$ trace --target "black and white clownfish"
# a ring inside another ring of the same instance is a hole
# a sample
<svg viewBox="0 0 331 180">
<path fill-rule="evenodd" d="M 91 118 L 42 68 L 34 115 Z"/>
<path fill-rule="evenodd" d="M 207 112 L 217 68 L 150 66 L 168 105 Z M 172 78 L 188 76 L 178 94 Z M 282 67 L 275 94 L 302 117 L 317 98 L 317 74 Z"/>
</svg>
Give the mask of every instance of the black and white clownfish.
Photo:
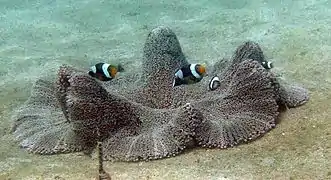
<svg viewBox="0 0 331 180">
<path fill-rule="evenodd" d="M 88 73 L 89 75 L 102 81 L 109 81 L 116 77 L 117 72 L 121 72 L 124 71 L 123 67 L 120 65 L 116 66 L 105 63 L 97 63 L 97 64 L 91 67 L 89 72 Z"/>
<path fill-rule="evenodd" d="M 272 62 L 264 61 L 261 63 L 262 65 L 265 69 L 269 69 L 273 68 L 273 63 Z"/>
<path fill-rule="evenodd" d="M 209 90 L 214 91 L 212 90 L 216 90 L 219 86 L 220 88 L 221 83 L 219 77 L 217 76 L 213 76 L 210 81 L 209 84 Z"/>
<path fill-rule="evenodd" d="M 173 81 L 173 87 L 181 85 L 184 85 L 196 83 L 202 80 L 205 75 L 206 75 L 206 66 L 203 64 L 190 64 L 183 67 L 176 71 L 174 80 Z"/>
</svg>

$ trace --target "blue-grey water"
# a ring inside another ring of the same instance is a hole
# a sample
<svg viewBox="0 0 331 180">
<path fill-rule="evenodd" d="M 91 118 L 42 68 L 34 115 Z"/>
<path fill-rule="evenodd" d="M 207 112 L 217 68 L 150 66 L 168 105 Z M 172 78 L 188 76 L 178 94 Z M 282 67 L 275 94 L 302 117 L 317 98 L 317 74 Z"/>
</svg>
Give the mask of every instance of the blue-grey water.
<svg viewBox="0 0 331 180">
<path fill-rule="evenodd" d="M 274 63 L 277 69 L 290 79 L 302 84 L 311 91 L 311 100 L 306 106 L 291 110 L 284 115 L 282 123 L 264 137 L 249 144 L 226 150 L 196 150 L 168 159 L 150 162 L 132 163 L 106 163 L 106 167 L 115 179 L 331 179 L 331 121 L 330 102 L 331 64 L 331 2 L 327 0 L 251 0 L 208 0 L 160 1 L 150 0 L 132 1 L 126 0 L 108 1 L 86 0 L 77 1 L 69 0 L 0 0 L 0 101 L 0 179 L 93 179 L 96 174 L 96 160 L 88 157 L 76 155 L 42 156 L 30 154 L 19 148 L 10 133 L 11 120 L 10 122 L 11 111 L 27 100 L 33 82 L 41 76 L 53 76 L 59 66 L 64 63 L 86 69 L 100 59 L 110 62 L 121 62 L 131 67 L 133 71 L 138 69 L 141 61 L 143 45 L 149 31 L 160 25 L 168 26 L 176 33 L 184 51 L 190 61 L 200 61 L 213 63 L 224 57 L 230 57 L 236 47 L 246 40 L 254 40 L 261 45 L 267 58 Z"/>
</svg>

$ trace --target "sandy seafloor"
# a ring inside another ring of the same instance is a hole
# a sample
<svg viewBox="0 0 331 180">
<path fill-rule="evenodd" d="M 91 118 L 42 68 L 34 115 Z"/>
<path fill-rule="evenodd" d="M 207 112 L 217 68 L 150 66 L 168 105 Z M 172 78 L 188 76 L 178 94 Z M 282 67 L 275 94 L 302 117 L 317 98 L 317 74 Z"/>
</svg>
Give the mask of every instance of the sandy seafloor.
<svg viewBox="0 0 331 180">
<path fill-rule="evenodd" d="M 310 102 L 301 107 L 289 110 L 283 114 L 277 127 L 261 138 L 248 144 L 225 150 L 215 149 L 194 149 L 176 157 L 149 162 L 128 163 L 106 162 L 106 168 L 114 179 L 236 179 L 291 179 L 331 179 L 331 91 L 331 64 L 331 2 L 327 0 L 276 0 L 241 0 L 227 1 L 215 0 L 209 1 L 187 0 L 183 1 L 169 0 L 162 2 L 151 0 L 140 1 L 54 0 L 33 0 L 29 1 L 9 0 L 1 0 L 0 5 L 0 95 L 1 99 L 0 110 L 0 179 L 94 179 L 97 173 L 96 160 L 80 154 L 41 156 L 30 154 L 18 147 L 10 133 L 10 114 L 12 110 L 27 100 L 33 82 L 40 76 L 53 76 L 60 64 L 65 63 L 81 68 L 87 68 L 99 60 L 114 62 L 122 62 L 128 69 L 139 70 L 142 54 L 142 49 L 146 36 L 151 29 L 159 25 L 165 25 L 171 27 L 177 35 L 184 51 L 190 62 L 205 62 L 212 63 L 223 57 L 229 57 L 237 46 L 245 40 L 253 40 L 260 43 L 268 59 L 274 62 L 277 70 L 283 72 L 286 77 L 302 84 L 310 90 L 311 96 Z"/>
</svg>

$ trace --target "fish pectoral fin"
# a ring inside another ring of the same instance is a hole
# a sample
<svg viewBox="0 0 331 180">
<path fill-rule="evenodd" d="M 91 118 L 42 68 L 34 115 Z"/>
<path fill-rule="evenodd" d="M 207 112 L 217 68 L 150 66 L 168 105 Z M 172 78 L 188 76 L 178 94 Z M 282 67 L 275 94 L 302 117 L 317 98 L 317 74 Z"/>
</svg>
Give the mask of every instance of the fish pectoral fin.
<svg viewBox="0 0 331 180">
<path fill-rule="evenodd" d="M 174 78 L 173 83 L 173 87 L 177 86 L 181 84 L 179 79 L 178 78 Z"/>
<path fill-rule="evenodd" d="M 186 78 L 185 79 L 186 84 L 192 84 L 196 83 L 200 81 L 201 80 L 194 77 L 190 76 Z"/>
</svg>

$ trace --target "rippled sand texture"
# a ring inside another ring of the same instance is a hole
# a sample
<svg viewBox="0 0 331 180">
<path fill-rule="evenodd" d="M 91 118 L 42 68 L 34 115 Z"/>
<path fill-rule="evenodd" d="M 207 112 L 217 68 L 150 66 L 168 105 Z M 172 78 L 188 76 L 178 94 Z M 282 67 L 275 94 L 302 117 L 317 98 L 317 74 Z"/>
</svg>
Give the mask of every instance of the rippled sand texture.
<svg viewBox="0 0 331 180">
<path fill-rule="evenodd" d="M 163 3 L 155 1 L 110 1 L 45 1 L 16 1 L 2 0 L 0 4 L 0 93 L 1 100 L 0 107 L 0 179 L 93 179 L 97 174 L 97 160 L 80 154 L 74 154 L 50 156 L 40 156 L 29 154 L 18 148 L 10 133 L 10 112 L 28 98 L 32 83 L 40 76 L 53 77 L 60 64 L 65 63 L 82 68 L 87 68 L 101 59 L 113 62 L 120 62 L 136 71 L 135 67 L 140 67 L 142 56 L 142 48 L 149 30 L 159 25 L 165 25 L 171 27 L 177 35 L 189 62 L 204 62 L 211 64 L 224 57 L 230 57 L 237 46 L 246 40 L 253 40 L 259 43 L 268 59 L 274 62 L 275 69 L 288 79 L 303 84 L 311 93 L 310 101 L 302 107 L 288 110 L 282 117 L 278 126 L 262 138 L 248 144 L 225 150 L 216 149 L 212 150 L 200 149 L 187 152 L 176 157 L 157 161 L 133 163 L 106 162 L 105 167 L 114 179 L 331 179 L 331 173 L 331 113 L 329 109 L 330 103 L 331 74 L 330 70 L 331 48 L 330 44 L 331 4 L 327 0 L 313 1 L 309 0 L 295 1 L 246 1 L 242 0 L 230 1 L 179 1 L 170 0 Z"/>
</svg>

